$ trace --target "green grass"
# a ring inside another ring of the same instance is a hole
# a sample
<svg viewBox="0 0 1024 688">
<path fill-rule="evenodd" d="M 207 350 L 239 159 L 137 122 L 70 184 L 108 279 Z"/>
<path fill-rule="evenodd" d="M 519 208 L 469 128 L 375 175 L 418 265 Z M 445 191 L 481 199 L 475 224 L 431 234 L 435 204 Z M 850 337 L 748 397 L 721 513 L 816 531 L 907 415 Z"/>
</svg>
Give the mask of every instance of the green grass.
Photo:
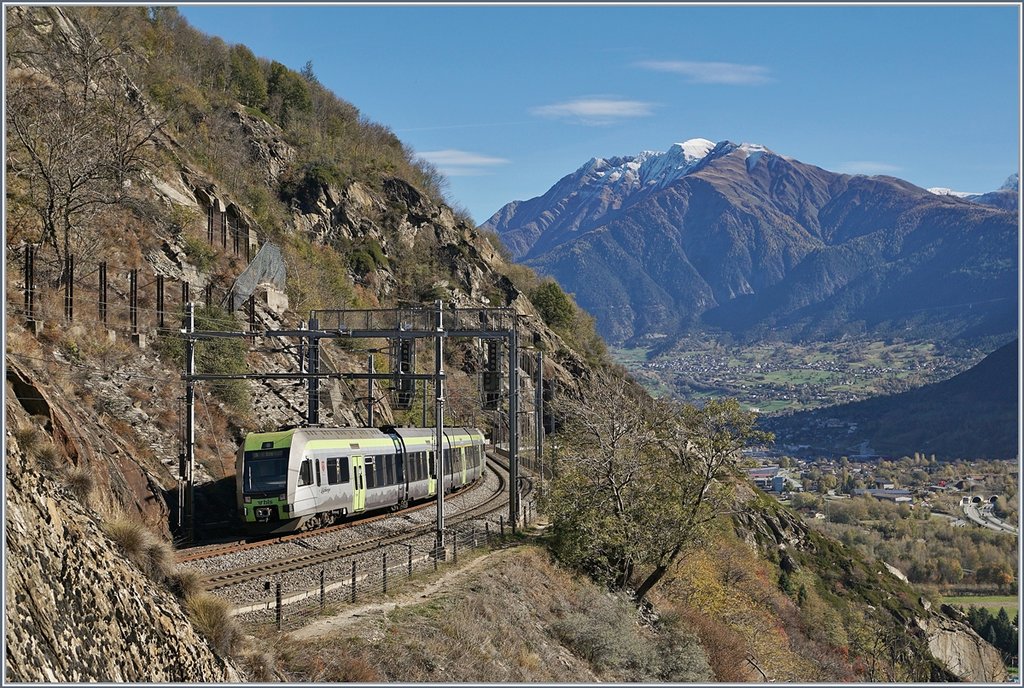
<svg viewBox="0 0 1024 688">
<path fill-rule="evenodd" d="M 971 606 L 988 609 L 992 614 L 997 614 L 1000 608 L 1005 608 L 1011 620 L 1013 619 L 1018 609 L 1018 597 L 1013 595 L 1007 596 L 989 595 L 991 596 L 951 596 L 942 598 L 942 602 L 953 605 L 958 605 L 966 609 Z"/>
</svg>

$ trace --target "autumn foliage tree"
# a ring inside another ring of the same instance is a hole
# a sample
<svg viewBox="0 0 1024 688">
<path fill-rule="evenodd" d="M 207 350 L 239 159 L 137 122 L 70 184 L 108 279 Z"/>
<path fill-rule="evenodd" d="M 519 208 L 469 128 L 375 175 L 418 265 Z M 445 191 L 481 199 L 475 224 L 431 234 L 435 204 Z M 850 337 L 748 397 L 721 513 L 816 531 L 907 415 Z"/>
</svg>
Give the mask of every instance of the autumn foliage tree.
<svg viewBox="0 0 1024 688">
<path fill-rule="evenodd" d="M 546 506 L 552 518 L 556 552 L 561 559 L 617 589 L 633 588 L 638 601 L 660 582 L 687 549 L 699 544 L 711 521 L 730 508 L 730 478 L 738 473 L 738 453 L 745 447 L 770 441 L 771 436 L 755 429 L 753 413 L 743 411 L 735 400 L 712 400 L 701 407 L 664 400 L 654 401 L 624 377 L 601 375 L 587 387 L 580 402 L 567 402 L 556 472 Z"/>
</svg>

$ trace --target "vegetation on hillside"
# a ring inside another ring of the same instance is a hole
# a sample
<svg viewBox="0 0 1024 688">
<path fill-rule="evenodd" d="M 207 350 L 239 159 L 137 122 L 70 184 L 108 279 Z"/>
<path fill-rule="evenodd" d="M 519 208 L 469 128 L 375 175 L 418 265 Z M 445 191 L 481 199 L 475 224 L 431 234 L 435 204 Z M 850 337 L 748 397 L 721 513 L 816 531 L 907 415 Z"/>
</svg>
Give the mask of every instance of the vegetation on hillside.
<svg viewBox="0 0 1024 688">
<path fill-rule="evenodd" d="M 754 429 L 754 414 L 742 411 L 733 400 L 713 401 L 700 408 L 666 401 L 654 401 L 625 378 L 599 377 L 584 390 L 583 401 L 563 401 L 561 409 L 564 419 L 561 434 L 565 448 L 558 457 L 546 508 L 552 519 L 555 551 L 561 559 L 619 590 L 636 585 L 635 598 L 640 601 L 669 571 L 684 551 L 699 546 L 707 527 L 730 502 L 730 479 L 738 473 L 737 461 L 740 449 L 769 441 L 771 437 Z"/>
</svg>

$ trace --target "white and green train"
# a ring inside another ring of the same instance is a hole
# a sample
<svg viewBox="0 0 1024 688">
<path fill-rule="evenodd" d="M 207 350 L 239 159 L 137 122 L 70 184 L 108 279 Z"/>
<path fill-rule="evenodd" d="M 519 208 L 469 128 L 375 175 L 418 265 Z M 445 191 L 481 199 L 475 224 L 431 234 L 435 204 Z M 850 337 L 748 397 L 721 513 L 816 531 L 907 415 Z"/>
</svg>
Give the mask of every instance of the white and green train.
<svg viewBox="0 0 1024 688">
<path fill-rule="evenodd" d="M 238 452 L 236 462 L 236 493 L 240 515 L 248 529 L 255 532 L 281 532 L 315 528 L 337 522 L 352 515 L 385 509 L 403 508 L 410 503 L 436 495 L 439 483 L 434 474 L 435 433 L 432 429 L 410 428 L 297 428 L 278 432 L 248 434 Z M 443 491 L 450 492 L 476 480 L 483 474 L 485 459 L 483 432 L 473 428 L 451 428 L 444 431 L 443 464 Z"/>
</svg>

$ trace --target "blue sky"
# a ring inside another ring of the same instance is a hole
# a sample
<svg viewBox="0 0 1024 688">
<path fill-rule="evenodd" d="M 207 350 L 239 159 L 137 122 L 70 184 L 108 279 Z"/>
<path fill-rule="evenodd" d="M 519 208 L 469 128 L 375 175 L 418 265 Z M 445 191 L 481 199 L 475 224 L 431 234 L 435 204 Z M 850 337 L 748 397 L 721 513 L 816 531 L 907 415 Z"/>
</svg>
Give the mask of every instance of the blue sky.
<svg viewBox="0 0 1024 688">
<path fill-rule="evenodd" d="M 838 172 L 894 175 L 919 185 L 973 192 L 992 191 L 1020 166 L 1019 5 L 906 6 L 712 6 L 615 6 L 183 5 L 180 10 L 194 27 L 298 70 L 310 59 L 321 82 L 372 120 L 389 127 L 406 143 L 449 175 L 449 198 L 482 223 L 505 203 L 535 197 L 589 159 L 666 149 L 673 143 L 696 137 L 762 144 L 779 153 Z"/>
</svg>

